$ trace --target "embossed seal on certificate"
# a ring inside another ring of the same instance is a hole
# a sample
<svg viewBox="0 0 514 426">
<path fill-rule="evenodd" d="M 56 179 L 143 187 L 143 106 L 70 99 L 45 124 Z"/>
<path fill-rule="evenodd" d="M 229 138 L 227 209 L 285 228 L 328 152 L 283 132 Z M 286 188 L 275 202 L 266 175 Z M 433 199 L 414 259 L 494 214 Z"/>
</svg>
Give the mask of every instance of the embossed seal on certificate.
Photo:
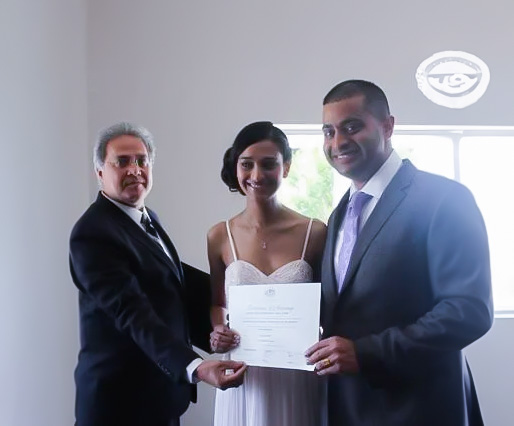
<svg viewBox="0 0 514 426">
<path fill-rule="evenodd" d="M 275 296 L 275 292 L 276 293 L 274 288 L 270 288 L 266 289 L 266 290 L 264 294 L 269 297 L 271 297 Z"/>
<path fill-rule="evenodd" d="M 419 66 L 416 73 L 417 86 L 423 94 L 434 103 L 448 108 L 461 109 L 473 104 L 480 99 L 487 89 L 490 79 L 490 72 L 488 66 L 479 58 L 472 54 L 460 51 L 443 51 L 435 54 L 423 61 Z"/>
</svg>

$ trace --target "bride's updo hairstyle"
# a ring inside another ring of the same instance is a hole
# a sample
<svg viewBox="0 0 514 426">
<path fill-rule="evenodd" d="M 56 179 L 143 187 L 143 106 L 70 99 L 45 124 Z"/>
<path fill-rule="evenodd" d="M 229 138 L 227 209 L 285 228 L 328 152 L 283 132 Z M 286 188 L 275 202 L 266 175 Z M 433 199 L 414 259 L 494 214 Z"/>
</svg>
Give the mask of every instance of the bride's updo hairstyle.
<svg viewBox="0 0 514 426">
<path fill-rule="evenodd" d="M 276 144 L 282 155 L 284 163 L 290 162 L 292 157 L 292 152 L 286 135 L 278 128 L 274 126 L 271 122 L 265 121 L 261 121 L 252 123 L 246 126 L 239 132 L 234 141 L 232 147 L 225 152 L 221 174 L 222 181 L 229 187 L 230 192 L 239 192 L 245 196 L 239 185 L 237 177 L 237 162 L 240 154 L 253 144 L 267 140 L 271 141 Z"/>
</svg>

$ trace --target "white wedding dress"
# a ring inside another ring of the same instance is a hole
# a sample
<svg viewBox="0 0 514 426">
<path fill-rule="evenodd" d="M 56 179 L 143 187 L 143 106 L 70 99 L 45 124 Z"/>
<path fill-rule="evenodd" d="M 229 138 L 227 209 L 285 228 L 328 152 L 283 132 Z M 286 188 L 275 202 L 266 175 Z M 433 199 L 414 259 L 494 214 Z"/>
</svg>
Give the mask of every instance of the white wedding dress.
<svg viewBox="0 0 514 426">
<path fill-rule="evenodd" d="M 217 389 L 216 396 L 214 418 L 214 426 L 321 426 L 321 393 L 322 381 L 315 373 L 307 371 L 249 366 L 242 386 L 222 391 Z M 284 265 L 269 275 L 265 274 L 252 264 L 242 260 L 238 260 L 228 221 L 226 222 L 227 230 L 234 260 L 225 270 L 225 292 L 228 297 L 228 287 L 241 284 L 267 284 L 313 282 L 313 269 L 304 259 L 312 223 L 312 219 L 309 223 L 301 258 Z"/>
</svg>

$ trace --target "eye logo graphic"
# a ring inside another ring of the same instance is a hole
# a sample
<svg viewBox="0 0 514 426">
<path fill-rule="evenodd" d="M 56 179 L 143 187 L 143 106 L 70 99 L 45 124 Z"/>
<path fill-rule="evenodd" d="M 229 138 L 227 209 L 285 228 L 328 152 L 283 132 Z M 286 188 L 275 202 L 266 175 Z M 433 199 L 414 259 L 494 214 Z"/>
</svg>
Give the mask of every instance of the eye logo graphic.
<svg viewBox="0 0 514 426">
<path fill-rule="evenodd" d="M 489 67 L 479 58 L 469 53 L 458 51 L 446 51 L 434 54 L 421 63 L 417 69 L 416 76 L 418 87 L 423 94 L 434 103 L 448 108 L 461 109 L 473 104 L 486 92 L 490 79 Z"/>
</svg>

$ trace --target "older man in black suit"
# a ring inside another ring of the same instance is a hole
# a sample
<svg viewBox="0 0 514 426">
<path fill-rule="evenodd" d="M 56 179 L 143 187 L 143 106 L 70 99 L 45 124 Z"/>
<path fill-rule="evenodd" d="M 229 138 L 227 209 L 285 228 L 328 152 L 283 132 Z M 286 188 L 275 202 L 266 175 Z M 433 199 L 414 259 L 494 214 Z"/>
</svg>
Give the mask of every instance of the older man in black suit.
<svg viewBox="0 0 514 426">
<path fill-rule="evenodd" d="M 324 338 L 306 353 L 320 375 L 328 375 L 328 413 L 330 426 L 471 426 L 483 424 L 471 374 L 461 349 L 484 334 L 491 327 L 493 316 L 488 245 L 484 222 L 469 190 L 456 182 L 418 170 L 407 160 L 402 161 L 391 145 L 394 123 L 384 92 L 372 83 L 360 80 L 350 80 L 335 86 L 324 99 L 323 113 L 324 149 L 329 163 L 341 174 L 353 180 L 351 186 L 331 216 L 322 268 L 323 318 Z"/>
<path fill-rule="evenodd" d="M 197 345 L 208 344 L 208 326 L 197 336 L 195 319 L 188 321 L 188 289 L 194 279 L 202 279 L 202 273 L 190 267 L 184 268 L 171 241 L 154 213 L 143 204 L 151 189 L 154 148 L 152 136 L 146 129 L 127 123 L 119 123 L 103 131 L 95 147 L 94 163 L 101 190 L 96 200 L 78 221 L 72 231 L 70 242 L 70 266 L 73 280 L 79 291 L 81 349 L 75 375 L 77 389 L 76 400 L 76 426 L 165 426 L 178 425 L 180 416 L 196 396 L 195 382 L 204 381 L 221 389 L 242 384 L 245 364 L 231 361 L 204 361 L 192 350 L 190 338 L 199 337 Z M 199 316 L 208 322 L 208 311 Z M 207 309 L 209 302 L 198 300 Z"/>
</svg>

